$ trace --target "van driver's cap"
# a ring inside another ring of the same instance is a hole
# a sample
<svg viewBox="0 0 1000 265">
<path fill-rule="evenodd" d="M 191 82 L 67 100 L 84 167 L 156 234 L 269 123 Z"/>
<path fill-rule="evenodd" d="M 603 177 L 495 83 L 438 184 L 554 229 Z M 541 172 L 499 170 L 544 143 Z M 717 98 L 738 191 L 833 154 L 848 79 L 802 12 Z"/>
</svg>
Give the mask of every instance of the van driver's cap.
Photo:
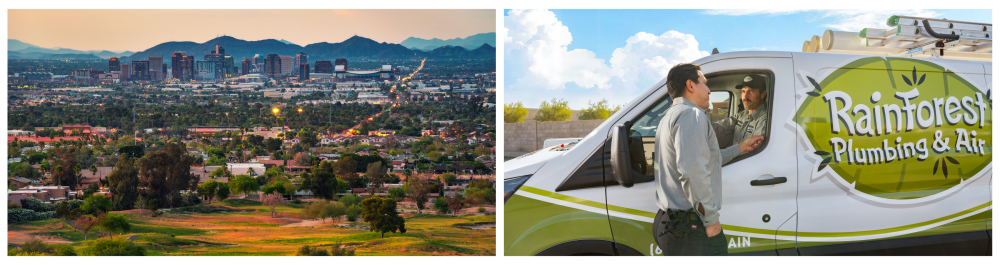
<svg viewBox="0 0 1000 265">
<path fill-rule="evenodd" d="M 767 87 L 764 79 L 767 78 L 763 75 L 748 75 L 743 78 L 742 82 L 734 88 L 738 89 L 742 89 L 742 87 L 747 86 L 751 88 L 762 90 L 766 91 Z"/>
</svg>

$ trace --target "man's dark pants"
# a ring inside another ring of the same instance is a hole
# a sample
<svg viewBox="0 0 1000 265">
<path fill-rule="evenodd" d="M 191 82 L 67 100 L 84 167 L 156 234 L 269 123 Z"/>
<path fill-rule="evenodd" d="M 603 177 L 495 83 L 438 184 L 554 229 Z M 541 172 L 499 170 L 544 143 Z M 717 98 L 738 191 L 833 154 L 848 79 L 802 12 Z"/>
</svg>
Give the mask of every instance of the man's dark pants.
<svg viewBox="0 0 1000 265">
<path fill-rule="evenodd" d="M 725 234 L 722 232 L 712 237 L 708 237 L 705 228 L 697 214 L 692 211 L 675 211 L 671 210 L 669 213 L 659 210 L 654 220 L 654 229 L 653 229 L 655 241 L 663 251 L 664 256 L 694 256 L 717 255 L 728 255 L 728 247 Z"/>
</svg>

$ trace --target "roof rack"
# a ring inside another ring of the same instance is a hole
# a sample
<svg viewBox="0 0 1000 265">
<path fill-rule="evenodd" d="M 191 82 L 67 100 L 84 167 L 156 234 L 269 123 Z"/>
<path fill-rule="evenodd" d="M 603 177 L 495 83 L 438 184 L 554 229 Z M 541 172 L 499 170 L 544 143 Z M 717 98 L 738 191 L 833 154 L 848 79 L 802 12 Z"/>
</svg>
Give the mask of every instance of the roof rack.
<svg viewBox="0 0 1000 265">
<path fill-rule="evenodd" d="M 886 29 L 866 28 L 858 32 L 853 32 L 826 30 L 821 38 L 815 35 L 803 44 L 802 52 L 853 54 L 906 57 L 933 58 L 982 61 L 992 61 L 992 24 L 969 22 L 893 15 L 888 20 L 886 25 L 893 28 Z"/>
</svg>

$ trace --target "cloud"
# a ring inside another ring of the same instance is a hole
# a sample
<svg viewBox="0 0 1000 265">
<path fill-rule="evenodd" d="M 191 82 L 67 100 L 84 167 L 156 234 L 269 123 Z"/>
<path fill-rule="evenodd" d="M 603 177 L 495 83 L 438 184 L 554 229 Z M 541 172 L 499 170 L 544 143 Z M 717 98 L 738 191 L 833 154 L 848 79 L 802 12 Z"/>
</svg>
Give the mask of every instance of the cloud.
<svg viewBox="0 0 1000 265">
<path fill-rule="evenodd" d="M 703 14 L 712 15 L 727 15 L 732 16 L 755 15 L 780 15 L 791 14 L 800 12 L 809 11 L 806 9 L 714 9 L 710 10 L 706 10 Z"/>
<path fill-rule="evenodd" d="M 586 104 L 587 97 L 594 101 L 607 97 L 612 104 L 622 104 L 665 77 L 670 67 L 679 63 L 690 62 L 710 54 L 698 49 L 698 43 L 694 36 L 671 30 L 659 35 L 643 32 L 639 32 L 625 40 L 625 45 L 614 50 L 608 62 L 595 56 L 594 52 L 584 49 L 569 50 L 568 46 L 572 41 L 572 35 L 567 27 L 560 22 L 553 13 L 547 10 L 510 10 L 504 20 L 504 27 L 500 33 L 504 43 L 505 71 L 505 91 L 510 102 L 525 101 L 526 106 L 536 106 L 538 101 L 550 99 L 541 96 L 553 95 L 558 96 L 563 95 L 581 100 L 571 101 L 571 106 L 575 108 Z M 563 90 L 570 84 L 583 89 L 574 89 L 573 94 Z M 561 92 L 551 93 L 542 90 L 556 90 Z M 596 87 L 599 91 L 584 91 Z"/>
<path fill-rule="evenodd" d="M 859 31 L 865 28 L 889 28 L 886 24 L 887 19 L 893 15 L 911 16 L 920 17 L 940 17 L 942 14 L 929 10 L 915 9 L 885 9 L 863 10 L 818 10 L 796 9 L 752 9 L 740 10 L 719 9 L 715 10 L 706 10 L 703 14 L 712 15 L 745 16 L 746 15 L 785 15 L 803 12 L 812 12 L 821 13 L 820 17 L 825 18 L 832 18 L 834 22 L 821 25 L 822 27 L 826 27 L 841 31 Z"/>
</svg>

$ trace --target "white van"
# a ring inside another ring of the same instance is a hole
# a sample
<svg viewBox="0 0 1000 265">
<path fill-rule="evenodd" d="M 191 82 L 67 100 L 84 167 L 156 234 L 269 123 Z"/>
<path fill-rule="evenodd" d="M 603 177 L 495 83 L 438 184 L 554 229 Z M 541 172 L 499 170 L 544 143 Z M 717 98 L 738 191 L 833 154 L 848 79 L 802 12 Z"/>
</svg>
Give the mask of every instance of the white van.
<svg viewBox="0 0 1000 265">
<path fill-rule="evenodd" d="M 767 77 L 768 129 L 761 146 L 722 166 L 723 187 L 721 221 L 732 255 L 991 255 L 992 104 L 991 91 L 992 62 L 797 52 L 748 51 L 716 54 L 697 60 L 712 90 L 710 111 L 713 121 L 742 111 L 736 84 L 749 74 Z M 655 134 L 659 121 L 671 105 L 664 79 L 643 93 L 578 142 L 542 149 L 505 162 L 504 247 L 505 255 L 663 255 L 654 240 L 655 192 L 653 155 Z M 630 161 L 632 171 L 624 173 L 612 171 L 611 159 Z M 610 143 L 619 140 L 629 144 L 614 153 Z"/>
</svg>

